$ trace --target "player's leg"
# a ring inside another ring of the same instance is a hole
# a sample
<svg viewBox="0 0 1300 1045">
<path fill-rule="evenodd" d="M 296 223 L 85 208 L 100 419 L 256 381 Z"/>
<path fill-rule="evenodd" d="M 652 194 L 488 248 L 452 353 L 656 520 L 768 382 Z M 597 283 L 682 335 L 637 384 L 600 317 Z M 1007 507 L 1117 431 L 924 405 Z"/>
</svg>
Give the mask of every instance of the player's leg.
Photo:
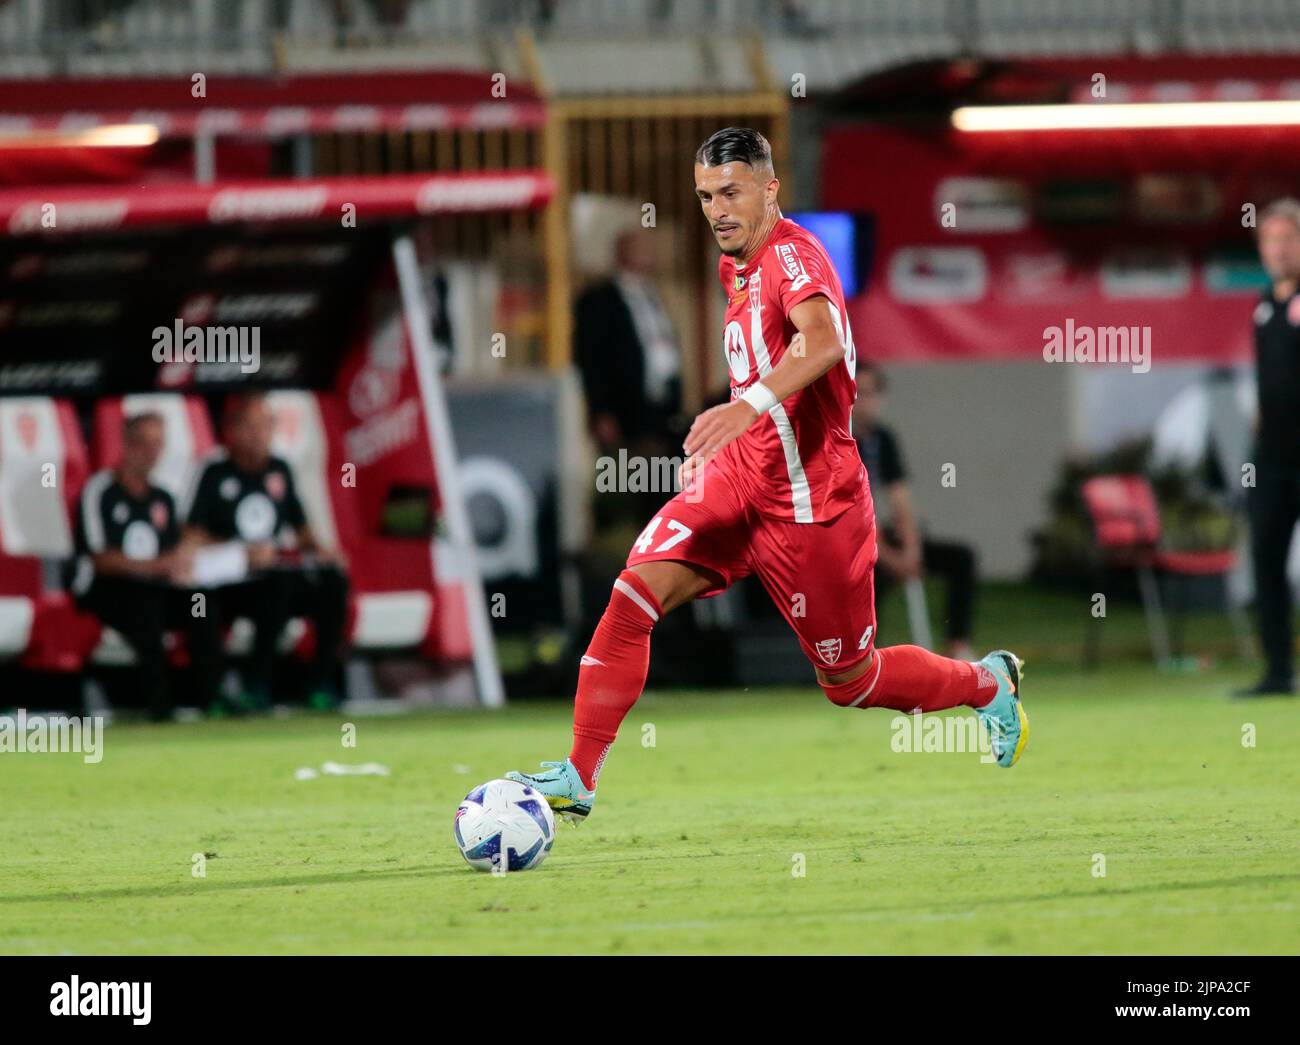
<svg viewBox="0 0 1300 1045">
<path fill-rule="evenodd" d="M 1010 765 L 1017 759 L 1028 735 L 1027 722 L 1018 701 L 1020 661 L 1005 651 L 996 651 L 978 662 L 946 658 L 912 644 L 876 649 L 873 574 L 876 555 L 874 525 L 870 503 L 864 498 L 829 524 L 793 524 L 766 520 L 754 536 L 754 566 L 783 614 L 795 630 L 829 700 L 841 707 L 883 707 L 908 712 L 930 712 L 966 705 L 975 709 L 992 737 L 999 764 Z"/>
<path fill-rule="evenodd" d="M 1256 686 L 1238 692 L 1239 697 L 1292 692 L 1294 652 L 1292 596 L 1287 571 L 1290 546 L 1300 508 L 1294 481 L 1266 463 L 1259 467 L 1256 486 L 1250 491 L 1250 525 L 1259 635 L 1266 662 L 1265 675 Z"/>
<path fill-rule="evenodd" d="M 164 642 L 166 627 L 166 607 L 167 589 L 159 584 L 127 577 L 96 577 L 81 604 L 118 632 L 136 653 L 138 686 L 153 719 L 162 720 L 169 718 L 173 709 L 169 690 Z"/>
<path fill-rule="evenodd" d="M 201 708 L 209 709 L 220 702 L 220 687 L 223 663 L 221 628 L 213 591 L 173 588 L 168 592 L 167 613 L 169 627 L 183 632 L 186 636 L 193 682 L 191 696 Z"/>
<path fill-rule="evenodd" d="M 926 539 L 922 543 L 922 556 L 927 576 L 940 576 L 947 585 L 947 625 L 946 629 L 947 651 L 950 656 L 965 659 L 972 655 L 971 643 L 976 585 L 976 557 L 972 548 L 964 543 Z"/>
<path fill-rule="evenodd" d="M 544 763 L 540 774 L 507 773 L 507 777 L 541 790 L 556 812 L 577 823 L 590 813 L 601 769 L 621 723 L 643 691 L 648 672 L 651 632 L 661 616 L 691 599 L 720 592 L 747 571 L 742 507 L 721 480 L 710 484 L 711 498 L 682 494 L 670 501 L 650 522 L 635 543 L 626 568 L 615 581 L 610 601 L 581 660 L 574 710 L 573 744 L 567 760 Z"/>
<path fill-rule="evenodd" d="M 603 762 L 621 723 L 642 692 L 648 675 L 651 631 L 660 618 L 677 607 L 718 586 L 718 578 L 695 565 L 676 561 L 642 562 L 626 569 L 615 582 L 609 603 L 580 662 L 574 711 L 573 744 L 569 757 L 586 787 L 594 791 Z"/>
<path fill-rule="evenodd" d="M 336 709 L 342 703 L 337 683 L 343 640 L 346 627 L 349 583 L 347 577 L 340 569 L 330 564 L 317 564 L 299 569 L 278 571 L 280 580 L 286 590 L 284 607 L 286 619 L 300 616 L 311 621 L 315 631 L 314 651 L 307 678 L 307 703 L 312 709 L 326 711 Z"/>
<path fill-rule="evenodd" d="M 242 692 L 235 705 L 229 708 L 223 701 L 212 712 L 218 715 L 234 712 L 265 710 L 272 703 L 272 674 L 280 637 L 290 617 L 289 604 L 291 592 L 286 571 L 273 570 L 241 582 L 216 589 L 214 600 L 222 621 L 228 622 L 240 617 L 248 618 L 254 627 L 253 646 L 242 675 Z"/>
</svg>

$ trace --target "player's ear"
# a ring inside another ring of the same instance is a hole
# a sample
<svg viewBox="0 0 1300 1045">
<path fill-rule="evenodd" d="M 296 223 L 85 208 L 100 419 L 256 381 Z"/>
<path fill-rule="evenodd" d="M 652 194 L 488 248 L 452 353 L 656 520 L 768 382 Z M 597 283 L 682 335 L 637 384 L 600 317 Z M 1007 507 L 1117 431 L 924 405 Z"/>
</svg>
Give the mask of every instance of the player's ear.
<svg viewBox="0 0 1300 1045">
<path fill-rule="evenodd" d="M 775 205 L 778 195 L 780 183 L 778 178 L 774 176 L 768 183 L 765 189 L 765 200 L 768 205 Z"/>
</svg>

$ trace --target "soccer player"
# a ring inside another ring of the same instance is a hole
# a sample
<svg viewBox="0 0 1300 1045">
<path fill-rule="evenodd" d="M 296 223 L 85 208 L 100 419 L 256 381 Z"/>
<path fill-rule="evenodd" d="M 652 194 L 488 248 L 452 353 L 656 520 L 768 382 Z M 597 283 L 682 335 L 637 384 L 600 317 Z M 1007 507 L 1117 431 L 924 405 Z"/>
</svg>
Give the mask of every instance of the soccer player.
<svg viewBox="0 0 1300 1045">
<path fill-rule="evenodd" d="M 873 577 L 877 597 L 882 599 L 894 583 L 911 581 L 925 574 L 941 576 L 947 584 L 947 655 L 964 659 L 974 655 L 970 647 L 976 580 L 976 559 L 972 548 L 962 543 L 921 536 L 898 439 L 890 427 L 880 422 L 886 383 L 884 372 L 868 360 L 858 360 L 857 397 L 852 410 L 853 434 L 867 472 L 873 497 L 887 497 L 889 514 L 886 525 L 877 532 L 878 559 Z"/>
<path fill-rule="evenodd" d="M 308 687 L 310 707 L 328 711 L 340 702 L 335 682 L 345 622 L 348 586 L 341 558 L 322 548 L 308 523 L 288 463 L 270 453 L 275 418 L 263 394 L 249 393 L 234 395 L 227 401 L 224 419 L 225 446 L 215 451 L 198 474 L 188 500 L 186 534 L 197 546 L 237 540 L 245 545 L 250 573 L 248 580 L 216 588 L 214 600 L 223 616 L 248 616 L 255 627 L 254 647 L 239 707 L 247 711 L 269 706 L 276 644 L 287 621 L 298 614 L 316 623 L 315 650 Z M 298 561 L 286 554 L 282 539 L 292 535 L 298 552 L 310 558 Z"/>
<path fill-rule="evenodd" d="M 154 720 L 166 720 L 173 712 L 163 638 L 170 627 L 185 631 L 195 678 L 205 704 L 216 698 L 219 681 L 220 637 L 216 622 L 205 613 L 196 614 L 191 581 L 192 549 L 183 545 L 176 510 L 170 494 L 149 481 L 164 446 L 164 423 L 159 415 L 145 412 L 124 420 L 122 457 L 115 468 L 94 473 L 82 489 L 76 523 L 76 543 L 81 556 L 72 586 L 78 605 L 118 631 L 136 653 L 141 690 Z"/>
<path fill-rule="evenodd" d="M 510 778 L 537 788 L 557 812 L 576 824 L 591 813 L 601 768 L 621 722 L 639 696 L 646 682 L 651 631 L 661 616 L 691 599 L 718 594 L 744 575 L 756 573 L 797 636 L 829 701 L 840 707 L 935 711 L 967 704 L 988 729 L 994 757 L 1005 768 L 1017 762 L 1029 734 L 1018 694 L 1022 663 L 1013 653 L 998 649 L 976 662 L 948 659 L 913 645 L 876 649 L 872 572 L 877 557 L 873 508 L 863 463 L 850 432 L 856 358 L 841 286 L 825 250 L 814 236 L 781 214 L 769 143 L 755 130 L 729 127 L 712 135 L 695 153 L 695 193 L 722 252 L 718 274 L 729 299 L 722 341 L 731 376 L 731 401 L 700 413 L 687 434 L 680 492 L 651 519 L 634 545 L 581 663 L 575 703 L 572 750 L 565 761 L 544 763 L 541 774 L 508 773 Z"/>
</svg>

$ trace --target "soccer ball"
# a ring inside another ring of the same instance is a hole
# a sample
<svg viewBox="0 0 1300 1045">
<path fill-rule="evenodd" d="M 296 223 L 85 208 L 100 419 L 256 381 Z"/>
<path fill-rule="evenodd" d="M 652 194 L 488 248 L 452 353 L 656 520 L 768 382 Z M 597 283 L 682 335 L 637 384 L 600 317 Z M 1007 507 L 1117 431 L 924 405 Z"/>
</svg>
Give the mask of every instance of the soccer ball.
<svg viewBox="0 0 1300 1045">
<path fill-rule="evenodd" d="M 481 871 L 519 871 L 535 868 L 543 862 L 554 844 L 555 824 L 553 813 L 546 799 L 533 788 L 511 780 L 495 779 L 477 787 L 468 794 L 457 810 L 454 822 L 454 835 L 460 851 L 470 866 Z"/>
</svg>

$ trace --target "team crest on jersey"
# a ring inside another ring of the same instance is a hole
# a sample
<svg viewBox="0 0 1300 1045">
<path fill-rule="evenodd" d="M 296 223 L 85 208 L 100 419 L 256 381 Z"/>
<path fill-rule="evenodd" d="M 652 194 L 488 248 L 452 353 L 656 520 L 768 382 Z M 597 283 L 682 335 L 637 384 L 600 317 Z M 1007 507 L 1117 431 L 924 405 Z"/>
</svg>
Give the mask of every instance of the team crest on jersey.
<svg viewBox="0 0 1300 1045">
<path fill-rule="evenodd" d="M 124 503 L 120 502 L 113 508 L 113 518 L 116 523 L 121 524 L 125 523 L 129 516 L 129 507 Z"/>
<path fill-rule="evenodd" d="M 219 493 L 222 498 L 226 500 L 234 500 L 239 494 L 241 488 L 238 479 L 232 475 L 223 480 L 219 487 Z"/>
<path fill-rule="evenodd" d="M 154 501 L 150 507 L 150 516 L 154 527 L 158 530 L 162 530 L 166 528 L 168 521 L 168 511 L 165 503 L 161 501 Z"/>
<path fill-rule="evenodd" d="M 839 661 L 842 651 L 842 641 L 839 637 L 831 639 L 821 640 L 814 645 L 819 656 L 826 665 L 833 665 Z"/>
<path fill-rule="evenodd" d="M 746 277 L 739 274 L 737 274 L 734 279 L 734 288 L 736 292 L 744 289 L 746 285 Z"/>
<path fill-rule="evenodd" d="M 265 478 L 264 485 L 267 492 L 271 498 L 278 501 L 282 499 L 285 493 L 285 484 L 284 477 L 277 472 L 271 472 Z"/>
<path fill-rule="evenodd" d="M 778 244 L 776 248 L 778 257 L 786 274 L 793 282 L 790 291 L 796 291 L 812 281 L 804 269 L 794 244 Z"/>
<path fill-rule="evenodd" d="M 1287 307 L 1287 318 L 1290 325 L 1295 326 L 1300 326 L 1300 296 L 1296 296 L 1291 299 Z"/>
<path fill-rule="evenodd" d="M 1255 310 L 1253 318 L 1256 325 L 1264 325 L 1271 319 L 1274 311 L 1274 307 L 1272 303 L 1267 301 L 1260 301 Z"/>
</svg>

